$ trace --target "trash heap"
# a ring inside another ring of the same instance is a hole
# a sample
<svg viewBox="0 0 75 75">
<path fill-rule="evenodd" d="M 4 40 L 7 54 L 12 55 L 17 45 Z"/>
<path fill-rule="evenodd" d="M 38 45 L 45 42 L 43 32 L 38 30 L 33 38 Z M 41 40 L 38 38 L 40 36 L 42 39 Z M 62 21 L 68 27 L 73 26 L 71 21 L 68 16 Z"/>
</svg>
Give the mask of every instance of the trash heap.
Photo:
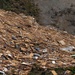
<svg viewBox="0 0 75 75">
<path fill-rule="evenodd" d="M 75 36 L 72 35 L 67 33 L 66 31 L 62 31 L 58 30 L 53 27 L 47 26 L 40 26 L 33 17 L 29 16 L 27 16 L 21 13 L 22 14 L 17 14 L 13 12 L 9 11 L 0 10 L 0 74 L 7 75 L 27 75 L 31 69 L 35 64 L 44 69 L 50 68 L 67 67 L 71 67 L 71 66 L 75 67 Z"/>
</svg>

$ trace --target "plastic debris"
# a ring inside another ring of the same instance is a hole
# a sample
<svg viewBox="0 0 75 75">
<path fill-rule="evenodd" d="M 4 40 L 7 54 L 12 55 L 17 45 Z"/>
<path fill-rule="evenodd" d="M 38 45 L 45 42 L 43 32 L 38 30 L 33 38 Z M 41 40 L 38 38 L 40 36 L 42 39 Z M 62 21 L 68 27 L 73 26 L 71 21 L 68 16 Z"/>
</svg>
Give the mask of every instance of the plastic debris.
<svg viewBox="0 0 75 75">
<path fill-rule="evenodd" d="M 60 50 L 67 51 L 67 52 L 71 52 L 75 50 L 75 47 L 73 46 L 67 46 L 69 47 L 60 48 Z"/>
<path fill-rule="evenodd" d="M 5 72 L 1 71 L 0 70 L 0 74 L 5 75 L 6 75 Z"/>
</svg>

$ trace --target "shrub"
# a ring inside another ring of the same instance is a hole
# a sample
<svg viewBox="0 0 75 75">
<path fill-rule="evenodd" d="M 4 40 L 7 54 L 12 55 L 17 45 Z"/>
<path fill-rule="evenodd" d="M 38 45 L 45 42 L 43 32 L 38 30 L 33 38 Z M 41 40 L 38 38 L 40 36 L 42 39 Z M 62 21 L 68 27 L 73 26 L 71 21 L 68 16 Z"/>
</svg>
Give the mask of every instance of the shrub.
<svg viewBox="0 0 75 75">
<path fill-rule="evenodd" d="M 37 5 L 35 5 L 34 0 L 0 0 L 0 8 L 3 9 L 13 11 L 17 13 L 25 13 L 26 15 L 30 15 L 36 17 L 36 19 L 39 15 L 39 10 Z"/>
</svg>

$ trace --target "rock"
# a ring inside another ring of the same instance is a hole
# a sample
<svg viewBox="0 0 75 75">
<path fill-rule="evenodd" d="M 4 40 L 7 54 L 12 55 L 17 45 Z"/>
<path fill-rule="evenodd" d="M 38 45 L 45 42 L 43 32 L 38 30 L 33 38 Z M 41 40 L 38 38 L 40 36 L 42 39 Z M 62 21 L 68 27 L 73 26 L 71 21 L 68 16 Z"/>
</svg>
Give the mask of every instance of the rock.
<svg viewBox="0 0 75 75">
<path fill-rule="evenodd" d="M 15 60 L 10 61 L 10 64 L 11 62 L 10 66 L 15 66 L 13 67 L 18 66 L 19 62 Z"/>
<path fill-rule="evenodd" d="M 5 56 L 3 55 L 0 57 L 4 60 L 8 60 L 9 59 Z"/>
<path fill-rule="evenodd" d="M 36 60 L 40 57 L 40 55 L 36 53 L 33 55 L 33 59 L 37 59 Z"/>
<path fill-rule="evenodd" d="M 8 69 L 4 67 L 3 70 L 5 72 L 9 71 L 8 70 Z"/>
<path fill-rule="evenodd" d="M 8 45 L 4 44 L 4 48 L 8 47 L 6 46 Z"/>
<path fill-rule="evenodd" d="M 29 54 L 25 56 L 22 57 L 24 58 L 28 58 L 32 59 L 34 54 L 32 53 Z"/>
<path fill-rule="evenodd" d="M 58 75 L 55 70 L 51 70 L 52 74 L 54 75 Z"/>
<path fill-rule="evenodd" d="M 18 49 L 20 48 L 18 44 L 15 44 L 15 48 Z"/>
<path fill-rule="evenodd" d="M 32 56 L 34 57 L 32 58 L 37 60 L 39 57 L 37 56 Z"/>
<path fill-rule="evenodd" d="M 32 41 L 28 38 L 26 38 L 25 41 L 27 43 L 31 42 Z"/>
<path fill-rule="evenodd" d="M 59 67 L 63 66 L 64 63 L 61 61 L 59 61 L 58 64 L 58 66 L 61 66 Z"/>
<path fill-rule="evenodd" d="M 11 59 L 13 59 L 13 56 L 10 54 L 8 54 L 8 57 Z"/>
<path fill-rule="evenodd" d="M 0 58 L 3 54 L 4 53 L 0 53 Z"/>
<path fill-rule="evenodd" d="M 34 56 L 36 56 L 40 57 L 40 54 L 35 53 Z"/>
<path fill-rule="evenodd" d="M 10 51 L 6 51 L 6 54 L 4 55 L 6 55 L 11 59 L 13 59 L 13 57 Z"/>
<path fill-rule="evenodd" d="M 24 65 L 29 65 L 30 67 L 31 63 L 22 62 L 21 64 Z"/>
<path fill-rule="evenodd" d="M 56 64 L 56 62 L 54 61 L 52 61 L 52 64 Z"/>
<path fill-rule="evenodd" d="M 74 60 L 70 62 L 73 64 L 75 64 L 75 60 Z"/>
<path fill-rule="evenodd" d="M 36 60 L 40 63 L 41 63 L 42 66 L 44 66 L 48 63 L 46 61 L 40 60 Z"/>
<path fill-rule="evenodd" d="M 26 51 L 26 48 L 22 47 L 20 49 L 21 52 Z"/>
<path fill-rule="evenodd" d="M 57 41 L 62 45 L 66 45 L 67 44 L 63 41 L 65 40 L 59 40 L 61 41 Z"/>
<path fill-rule="evenodd" d="M 45 66 L 47 63 L 48 62 L 42 62 L 41 65 Z"/>
<path fill-rule="evenodd" d="M 15 40 L 17 39 L 16 36 L 12 35 L 12 39 Z"/>
<path fill-rule="evenodd" d="M 70 73 L 72 72 L 68 70 L 66 71 L 65 71 L 64 75 L 73 75 Z"/>
<path fill-rule="evenodd" d="M 42 51 L 43 53 L 47 53 L 47 49 L 43 49 Z"/>
<path fill-rule="evenodd" d="M 35 46 L 35 50 L 38 51 L 41 49 L 37 47 L 36 48 Z"/>
</svg>

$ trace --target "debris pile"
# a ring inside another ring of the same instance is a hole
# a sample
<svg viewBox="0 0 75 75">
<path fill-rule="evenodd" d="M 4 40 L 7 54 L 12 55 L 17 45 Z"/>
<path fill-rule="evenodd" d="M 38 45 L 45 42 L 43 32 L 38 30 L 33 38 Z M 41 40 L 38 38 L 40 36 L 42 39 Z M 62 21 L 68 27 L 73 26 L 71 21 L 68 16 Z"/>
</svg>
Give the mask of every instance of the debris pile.
<svg viewBox="0 0 75 75">
<path fill-rule="evenodd" d="M 25 14 L 19 14 L 19 15 L 13 12 L 9 11 L 0 10 L 0 73 L 3 73 L 3 75 L 27 75 L 28 73 L 31 69 L 34 64 L 36 64 L 40 66 L 40 67 L 45 69 L 48 68 L 53 68 L 64 67 L 75 66 L 75 36 L 71 35 L 64 31 L 64 32 L 58 30 L 52 27 L 46 26 L 40 26 L 33 17 L 24 15 Z"/>
</svg>

